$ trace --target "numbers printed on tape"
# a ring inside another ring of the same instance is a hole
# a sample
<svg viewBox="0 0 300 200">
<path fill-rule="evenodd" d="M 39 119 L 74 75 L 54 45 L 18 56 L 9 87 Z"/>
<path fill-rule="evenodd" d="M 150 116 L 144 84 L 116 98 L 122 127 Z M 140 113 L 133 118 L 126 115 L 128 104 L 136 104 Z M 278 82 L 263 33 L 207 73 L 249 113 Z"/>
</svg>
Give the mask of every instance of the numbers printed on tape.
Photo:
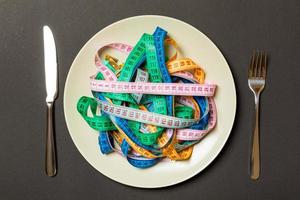
<svg viewBox="0 0 300 200">
<path fill-rule="evenodd" d="M 192 96 L 213 96 L 215 91 L 216 85 L 210 84 L 192 84 L 186 83 L 188 84 L 172 83 L 161 83 L 139 82 L 129 82 L 113 81 L 107 82 L 107 81 L 91 79 L 90 84 L 92 91 L 101 92 L 124 93 L 139 93 L 146 94 L 169 95 Z"/>
<path fill-rule="evenodd" d="M 178 45 L 175 40 L 168 36 L 167 32 L 158 26 L 153 34 L 143 34 L 140 40 L 133 46 L 120 43 L 112 43 L 100 47 L 95 56 L 95 65 L 98 73 L 90 77 L 90 87 L 94 98 L 88 97 L 80 97 L 77 106 L 77 110 L 90 126 L 99 132 L 99 143 L 101 152 L 105 155 L 114 151 L 125 157 L 132 166 L 140 168 L 147 168 L 156 164 L 163 158 L 168 158 L 172 160 L 186 160 L 190 158 L 193 152 L 193 146 L 206 136 L 215 126 L 217 121 L 216 107 L 213 97 L 216 91 L 216 85 L 205 83 L 205 73 L 202 67 L 189 58 L 178 58 Z M 110 48 L 128 55 L 125 63 L 120 63 L 118 59 L 111 55 L 105 55 L 105 60 L 100 59 L 105 48 Z M 166 45 L 175 48 L 175 53 L 168 58 L 165 54 Z M 92 115 L 87 115 L 90 108 Z M 97 109 L 101 109 L 99 115 Z"/>
</svg>

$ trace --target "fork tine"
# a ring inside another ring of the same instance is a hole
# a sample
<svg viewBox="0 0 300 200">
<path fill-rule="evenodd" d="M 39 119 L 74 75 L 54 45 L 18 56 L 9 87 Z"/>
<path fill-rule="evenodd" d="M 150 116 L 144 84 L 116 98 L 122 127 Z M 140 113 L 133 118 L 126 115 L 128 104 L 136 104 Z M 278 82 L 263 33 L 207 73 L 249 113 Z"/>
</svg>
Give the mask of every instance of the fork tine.
<svg viewBox="0 0 300 200">
<path fill-rule="evenodd" d="M 268 53 L 264 52 L 263 59 L 263 65 L 262 63 L 263 67 L 262 72 L 262 76 L 265 80 L 266 75 L 267 61 L 267 54 Z"/>
<path fill-rule="evenodd" d="M 258 67 L 259 56 L 259 52 L 257 49 L 255 52 L 255 58 L 253 71 L 252 75 L 253 73 L 253 77 L 257 77 Z"/>
<path fill-rule="evenodd" d="M 260 51 L 258 54 L 259 64 L 258 62 L 257 72 L 257 76 L 255 77 L 262 77 L 262 73 L 263 75 L 262 71 L 263 65 L 262 67 L 263 63 L 263 53 L 264 55 L 263 51 Z"/>
<path fill-rule="evenodd" d="M 252 77 L 253 75 L 254 62 L 255 58 L 255 51 L 253 51 L 252 56 L 249 67 L 248 72 L 248 77 Z"/>
</svg>

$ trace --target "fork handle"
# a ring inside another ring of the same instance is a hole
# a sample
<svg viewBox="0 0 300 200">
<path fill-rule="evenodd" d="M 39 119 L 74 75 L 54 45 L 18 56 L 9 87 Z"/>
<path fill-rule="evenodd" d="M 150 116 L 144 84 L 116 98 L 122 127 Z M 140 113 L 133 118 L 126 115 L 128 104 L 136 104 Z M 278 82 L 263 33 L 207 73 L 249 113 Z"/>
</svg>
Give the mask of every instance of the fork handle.
<svg viewBox="0 0 300 200">
<path fill-rule="evenodd" d="M 251 179 L 256 180 L 259 178 L 260 174 L 260 153 L 259 134 L 259 103 L 260 95 L 258 94 L 256 95 L 255 96 L 255 126 L 252 139 L 252 147 L 251 154 L 250 167 L 250 171 Z"/>
<path fill-rule="evenodd" d="M 45 166 L 46 174 L 51 177 L 55 176 L 56 174 L 56 155 L 54 139 L 54 135 L 53 116 L 53 106 L 54 102 L 47 102 L 47 123 L 46 142 L 46 153 Z"/>
</svg>

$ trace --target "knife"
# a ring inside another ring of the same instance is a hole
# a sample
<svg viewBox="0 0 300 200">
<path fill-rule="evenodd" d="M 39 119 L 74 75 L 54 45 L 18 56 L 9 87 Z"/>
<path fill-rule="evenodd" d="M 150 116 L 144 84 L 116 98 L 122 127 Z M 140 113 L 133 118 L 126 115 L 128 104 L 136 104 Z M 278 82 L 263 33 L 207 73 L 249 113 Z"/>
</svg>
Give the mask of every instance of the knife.
<svg viewBox="0 0 300 200">
<path fill-rule="evenodd" d="M 56 50 L 54 38 L 51 29 L 47 26 L 43 27 L 44 51 L 44 59 L 45 75 L 46 89 L 47 97 L 46 95 L 47 115 L 46 145 L 45 166 L 46 174 L 51 177 L 55 176 L 57 171 L 56 166 L 57 166 L 56 161 L 56 153 L 54 137 L 53 111 L 54 102 L 57 97 L 57 92 L 58 88 L 57 83 L 57 63 Z"/>
</svg>

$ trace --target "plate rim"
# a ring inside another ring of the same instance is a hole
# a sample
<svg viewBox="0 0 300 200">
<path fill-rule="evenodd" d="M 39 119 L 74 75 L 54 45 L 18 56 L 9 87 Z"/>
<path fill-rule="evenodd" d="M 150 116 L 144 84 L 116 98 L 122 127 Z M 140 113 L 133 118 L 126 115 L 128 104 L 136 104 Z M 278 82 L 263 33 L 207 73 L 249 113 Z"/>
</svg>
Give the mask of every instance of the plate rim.
<svg viewBox="0 0 300 200">
<path fill-rule="evenodd" d="M 173 186 L 186 181 L 199 174 L 206 168 L 219 156 L 230 136 L 233 129 L 236 118 L 237 104 L 237 98 L 236 85 L 231 68 L 222 52 L 214 42 L 205 34 L 192 25 L 186 22 L 172 17 L 161 15 L 137 15 L 135 16 L 127 17 L 114 22 L 103 28 L 97 32 L 90 38 L 87 40 L 78 52 L 73 60 L 68 72 L 67 77 L 65 81 L 63 99 L 63 104 L 64 116 L 69 134 L 77 150 L 85 160 L 90 165 L 99 173 L 99 172 L 103 175 L 111 180 L 122 184 L 128 186 L 138 188 L 143 188 L 147 189 L 156 188 L 163 188 Z M 70 125 L 67 119 L 66 107 L 66 90 L 68 85 L 70 75 L 74 64 L 77 60 L 82 51 L 86 48 L 87 44 L 88 44 L 101 32 L 117 24 L 125 22 L 125 21 L 134 19 L 137 18 L 164 18 L 178 22 L 190 27 L 199 33 L 209 41 L 215 49 L 216 49 L 220 52 L 225 63 L 226 63 L 230 73 L 230 77 L 232 81 L 233 85 L 234 97 L 233 96 L 234 102 L 234 108 L 233 119 L 230 125 L 230 130 L 229 128 L 228 133 L 221 144 L 220 147 L 212 157 L 207 161 L 205 165 L 196 170 L 192 173 L 184 178 L 177 181 L 173 181 L 172 183 L 168 184 L 163 184 L 155 186 L 139 186 L 119 181 L 112 178 L 101 172 L 95 167 L 86 159 L 78 145 L 75 141 L 72 135 L 69 127 Z"/>
</svg>

